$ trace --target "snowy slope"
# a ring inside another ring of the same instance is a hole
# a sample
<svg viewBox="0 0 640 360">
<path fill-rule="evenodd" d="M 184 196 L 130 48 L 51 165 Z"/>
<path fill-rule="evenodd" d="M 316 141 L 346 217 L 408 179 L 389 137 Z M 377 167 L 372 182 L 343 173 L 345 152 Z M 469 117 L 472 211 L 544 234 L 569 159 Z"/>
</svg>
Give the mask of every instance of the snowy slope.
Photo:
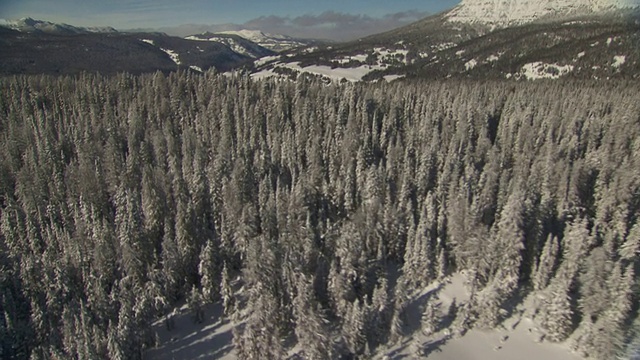
<svg viewBox="0 0 640 360">
<path fill-rule="evenodd" d="M 237 53 L 246 56 L 256 59 L 266 56 L 273 55 L 272 51 L 264 47 L 253 41 L 237 35 L 229 34 L 221 34 L 203 33 L 205 34 L 192 35 L 185 38 L 186 40 L 216 42 L 227 46 Z"/>
<path fill-rule="evenodd" d="M 0 21 L 0 25 L 17 31 L 30 33 L 37 32 L 57 34 L 76 34 L 99 33 L 114 33 L 118 32 L 114 28 L 108 27 L 79 27 L 66 24 L 55 23 L 46 21 L 32 19 L 27 17 L 17 20 L 6 20 Z"/>
<path fill-rule="evenodd" d="M 527 315 L 530 311 L 531 301 L 527 301 L 497 330 L 483 331 L 474 329 L 461 336 L 452 334 L 448 326 L 444 326 L 432 336 L 426 336 L 419 330 L 408 326 L 405 332 L 406 336 L 396 343 L 381 347 L 371 358 L 378 360 L 426 358 L 436 360 L 475 360 L 480 359 L 511 360 L 515 359 L 532 360 L 538 359 L 551 360 L 582 360 L 580 356 L 571 352 L 566 343 L 552 343 L 540 340 L 543 334 Z M 196 324 L 192 320 L 192 313 L 186 305 L 177 307 L 173 316 L 173 328 L 168 331 L 164 317 L 152 325 L 158 341 L 157 347 L 147 350 L 144 359 L 169 360 L 213 359 L 228 360 L 238 358 L 233 345 L 233 329 L 241 324 L 223 318 L 221 304 L 204 306 L 204 322 Z M 411 296 L 407 317 L 413 322 L 420 321 L 420 310 L 426 300 L 433 295 L 437 298 L 444 317 L 454 299 L 459 304 L 468 301 L 469 295 L 465 282 L 465 275 L 455 274 L 441 284 L 435 283 Z M 300 359 L 295 354 L 301 347 L 295 346 L 290 349 L 291 359 Z"/>
<path fill-rule="evenodd" d="M 219 34 L 236 35 L 251 41 L 265 48 L 278 52 L 288 50 L 299 47 L 309 45 L 308 41 L 297 39 L 295 39 L 285 35 L 264 33 L 264 32 L 257 30 L 252 30 L 244 29 L 237 31 L 227 31 L 219 32 Z"/>
<path fill-rule="evenodd" d="M 401 341 L 388 347 L 375 356 L 375 360 L 394 359 L 404 359 L 427 358 L 431 360 L 476 360 L 480 359 L 503 360 L 521 359 L 526 360 L 544 359 L 549 360 L 581 360 L 580 356 L 572 352 L 567 343 L 553 343 L 542 341 L 544 334 L 528 315 L 531 311 L 532 301 L 525 301 L 514 313 L 511 317 L 494 330 L 485 330 L 473 329 L 460 336 L 453 333 L 446 326 L 430 336 L 426 336 L 420 331 L 416 331 Z M 440 304 L 441 314 L 446 320 L 447 311 L 454 300 L 459 304 L 467 302 L 470 295 L 467 288 L 465 275 L 458 273 L 445 280 L 440 289 L 440 284 L 436 283 L 412 296 L 413 308 L 408 309 L 415 312 L 408 314 L 408 318 L 417 319 L 421 318 L 420 307 L 420 302 L 433 295 Z"/>
<path fill-rule="evenodd" d="M 359 53 L 353 55 L 337 57 L 328 62 L 332 65 L 321 64 L 301 66 L 299 61 L 288 62 L 284 62 L 278 57 L 270 57 L 262 59 L 254 63 L 257 67 L 257 71 L 251 77 L 258 79 L 273 77 L 287 77 L 293 74 L 297 75 L 304 73 L 315 75 L 334 81 L 340 81 L 344 80 L 354 82 L 360 81 L 368 74 L 377 70 L 384 70 L 398 64 L 406 64 L 406 59 L 408 50 L 404 49 L 390 49 L 376 46 L 370 54 Z M 405 77 L 402 75 L 391 74 L 384 77 L 385 80 L 390 81 Z"/>
<path fill-rule="evenodd" d="M 640 0 L 464 0 L 446 15 L 449 21 L 455 22 L 487 24 L 498 27 L 521 24 L 537 20 L 546 16 L 566 16 L 587 14 L 626 8 L 632 8 L 640 6 Z"/>
</svg>

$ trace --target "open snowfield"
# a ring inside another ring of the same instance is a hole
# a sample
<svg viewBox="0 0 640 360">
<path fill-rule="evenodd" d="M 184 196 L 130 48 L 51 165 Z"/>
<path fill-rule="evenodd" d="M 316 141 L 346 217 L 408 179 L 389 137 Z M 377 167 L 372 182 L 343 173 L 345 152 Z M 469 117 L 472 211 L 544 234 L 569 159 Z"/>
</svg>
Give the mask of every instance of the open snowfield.
<svg viewBox="0 0 640 360">
<path fill-rule="evenodd" d="M 413 335 L 406 338 L 400 343 L 387 349 L 379 354 L 375 359 L 405 359 L 426 358 L 436 360 L 483 360 L 487 359 L 498 360 L 581 360 L 580 356 L 572 353 L 566 344 L 558 344 L 546 342 L 538 342 L 542 334 L 531 319 L 525 317 L 526 309 L 523 307 L 514 312 L 514 316 L 506 320 L 499 329 L 490 331 L 472 330 L 460 337 L 451 336 L 447 328 L 429 337 L 423 336 L 419 329 Z M 441 304 L 440 308 L 446 312 L 454 298 L 458 304 L 468 300 L 469 296 L 464 285 L 464 275 L 458 274 L 447 280 L 437 296 Z M 419 306 L 414 306 L 408 310 L 415 312 L 409 315 L 409 319 L 420 319 Z M 415 298 L 424 298 L 434 287 L 429 287 Z"/>
<path fill-rule="evenodd" d="M 512 317 L 506 320 L 498 329 L 490 331 L 472 330 L 460 337 L 456 337 L 449 333 L 448 329 L 443 329 L 429 337 L 423 335 L 419 329 L 420 309 L 428 297 L 436 294 L 444 313 L 454 299 L 459 304 L 467 300 L 469 296 L 464 285 L 464 275 L 457 274 L 441 284 L 436 283 L 416 294 L 412 299 L 408 308 L 409 327 L 413 333 L 403 338 L 399 343 L 380 349 L 373 358 L 380 360 L 387 359 L 392 360 L 426 358 L 434 360 L 539 360 L 581 360 L 581 357 L 571 352 L 567 345 L 544 342 L 539 342 L 542 334 L 537 328 L 533 321 L 525 316 L 527 312 L 525 307 L 518 308 Z M 145 360 L 237 359 L 232 344 L 234 324 L 222 318 L 222 307 L 218 304 L 205 307 L 205 321 L 200 324 L 195 324 L 192 319 L 192 314 L 186 305 L 176 309 L 173 331 L 167 330 L 165 319 L 161 319 L 154 324 L 160 346 L 146 352 Z"/>
<path fill-rule="evenodd" d="M 236 359 L 233 349 L 232 340 L 232 330 L 234 325 L 221 317 L 222 313 L 222 308 L 220 304 L 216 304 L 205 307 L 205 320 L 200 324 L 195 324 L 191 313 L 186 305 L 177 309 L 174 319 L 174 330 L 168 331 L 164 318 L 158 321 L 153 326 L 161 345 L 146 352 L 145 359 L 152 360 L 231 359 Z"/>
</svg>

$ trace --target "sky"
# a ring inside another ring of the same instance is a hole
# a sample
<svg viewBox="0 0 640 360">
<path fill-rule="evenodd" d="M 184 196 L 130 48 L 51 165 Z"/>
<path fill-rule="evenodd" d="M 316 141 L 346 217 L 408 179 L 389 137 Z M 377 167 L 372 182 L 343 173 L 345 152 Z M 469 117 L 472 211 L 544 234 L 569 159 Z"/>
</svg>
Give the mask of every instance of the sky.
<svg viewBox="0 0 640 360">
<path fill-rule="evenodd" d="M 200 29 L 224 30 L 242 28 L 250 28 L 279 33 L 289 32 L 285 35 L 305 37 L 330 38 L 341 40 L 367 35 L 376 29 L 387 30 L 448 9 L 456 5 L 460 0 L 221 0 L 0 0 L 0 18 L 7 19 L 31 18 L 80 26 L 112 26 L 119 30 L 134 29 L 158 29 L 174 35 L 188 35 L 189 31 Z"/>
</svg>

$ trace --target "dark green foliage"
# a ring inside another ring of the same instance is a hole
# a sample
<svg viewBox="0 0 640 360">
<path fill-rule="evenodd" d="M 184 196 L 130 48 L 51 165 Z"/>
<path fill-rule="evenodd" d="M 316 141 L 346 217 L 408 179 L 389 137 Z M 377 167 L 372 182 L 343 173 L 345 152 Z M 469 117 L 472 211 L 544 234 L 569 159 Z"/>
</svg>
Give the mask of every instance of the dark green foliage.
<svg viewBox="0 0 640 360">
<path fill-rule="evenodd" d="M 638 214 L 640 207 L 639 107 L 637 83 L 458 83 L 328 84 L 302 77 L 295 82 L 253 81 L 249 77 L 160 73 L 146 76 L 17 77 L 0 79 L 0 347 L 3 357 L 25 359 L 54 354 L 60 358 L 137 359 L 155 340 L 149 324 L 165 315 L 180 301 L 190 301 L 196 320 L 202 320 L 201 305 L 221 299 L 227 317 L 244 323 L 234 331 L 237 354 L 246 358 L 281 358 L 297 339 L 309 358 L 331 358 L 341 351 L 365 358 L 382 345 L 406 336 L 414 319 L 407 318 L 413 295 L 448 274 L 465 271 L 472 275 L 472 300 L 456 306 L 457 316 L 448 316 L 457 335 L 474 326 L 496 327 L 519 296 L 535 290 L 541 297 L 537 318 L 553 340 L 563 340 L 578 329 L 577 347 L 595 354 L 623 350 L 632 341 L 631 318 L 637 318 Z M 440 310 L 428 303 L 422 321 L 426 334 L 439 327 Z"/>
</svg>

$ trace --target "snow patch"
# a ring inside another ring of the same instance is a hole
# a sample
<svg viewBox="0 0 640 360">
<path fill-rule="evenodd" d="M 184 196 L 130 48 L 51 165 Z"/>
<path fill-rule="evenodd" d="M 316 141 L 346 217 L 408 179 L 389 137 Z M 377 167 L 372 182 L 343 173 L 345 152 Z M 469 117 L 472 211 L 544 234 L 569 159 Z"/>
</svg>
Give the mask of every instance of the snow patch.
<svg viewBox="0 0 640 360">
<path fill-rule="evenodd" d="M 408 54 L 408 50 L 402 49 L 389 49 L 378 47 L 374 48 L 374 54 L 378 56 L 378 64 L 384 63 L 385 64 L 400 62 L 405 64 L 407 63 L 406 56 Z"/>
<path fill-rule="evenodd" d="M 405 75 L 386 75 L 382 78 L 388 82 L 390 82 L 396 80 L 401 79 L 405 77 Z"/>
<path fill-rule="evenodd" d="M 334 59 L 334 61 L 340 64 L 345 64 L 349 63 L 353 61 L 365 62 L 368 56 L 369 55 L 363 54 L 358 54 L 356 55 L 347 56 L 340 58 Z"/>
<path fill-rule="evenodd" d="M 577 25 L 588 24 L 588 22 L 586 21 L 569 21 L 562 24 L 565 25 Z"/>
<path fill-rule="evenodd" d="M 377 69 L 381 69 L 381 67 L 364 65 L 356 68 L 332 68 L 328 66 L 318 65 L 313 65 L 300 69 L 304 72 L 319 75 L 335 80 L 340 80 L 345 79 L 352 82 L 361 81 L 363 77 L 372 71 Z"/>
<path fill-rule="evenodd" d="M 577 58 L 579 59 L 585 56 L 586 54 L 586 52 L 582 51 L 584 52 L 581 52 L 577 54 Z"/>
<path fill-rule="evenodd" d="M 451 48 L 456 46 L 458 44 L 451 42 L 446 42 L 448 43 L 443 43 L 432 46 L 432 48 L 436 50 L 437 51 L 443 51 Z"/>
<path fill-rule="evenodd" d="M 467 51 L 465 50 L 460 50 L 456 52 L 456 56 L 460 57 L 462 55 Z"/>
<path fill-rule="evenodd" d="M 489 62 L 494 62 L 499 60 L 500 58 L 500 56 L 496 55 L 489 55 L 491 56 L 487 57 L 486 61 Z"/>
<path fill-rule="evenodd" d="M 626 62 L 626 56 L 624 55 L 617 55 L 613 57 L 614 61 L 612 65 L 610 65 L 614 68 L 618 68 Z"/>
<path fill-rule="evenodd" d="M 193 65 L 192 65 L 190 66 L 189 66 L 192 70 L 202 73 L 203 71 L 201 67 Z"/>
<path fill-rule="evenodd" d="M 557 79 L 573 71 L 575 66 L 571 65 L 567 65 L 549 64 L 541 62 L 532 62 L 524 65 L 521 70 L 519 75 L 529 80 L 546 79 Z"/>
<path fill-rule="evenodd" d="M 162 51 L 169 55 L 171 59 L 176 65 L 180 65 L 181 63 L 179 59 L 179 54 L 176 52 L 170 49 L 161 48 Z"/>
<path fill-rule="evenodd" d="M 472 70 L 472 69 L 476 67 L 478 63 L 475 59 L 472 59 L 465 63 L 465 67 L 466 71 Z"/>
<path fill-rule="evenodd" d="M 285 69 L 289 69 L 299 73 L 307 73 L 324 77 L 329 79 L 338 81 L 345 80 L 353 82 L 361 81 L 364 76 L 375 70 L 382 70 L 388 68 L 383 65 L 364 65 L 353 68 L 333 68 L 329 66 L 321 65 L 314 65 L 303 67 L 301 67 L 299 62 L 294 62 L 292 63 L 276 63 L 272 69 L 265 69 L 252 74 L 251 77 L 255 79 L 262 79 L 276 76 L 277 77 L 281 76 L 277 70 L 278 68 Z"/>
<path fill-rule="evenodd" d="M 267 56 L 258 59 L 255 61 L 254 62 L 255 66 L 260 66 L 264 65 L 268 63 L 279 59 L 279 56 Z"/>
<path fill-rule="evenodd" d="M 148 44 L 156 46 L 155 45 L 155 44 L 153 40 L 147 39 L 140 39 L 140 41 L 141 41 Z"/>
</svg>

